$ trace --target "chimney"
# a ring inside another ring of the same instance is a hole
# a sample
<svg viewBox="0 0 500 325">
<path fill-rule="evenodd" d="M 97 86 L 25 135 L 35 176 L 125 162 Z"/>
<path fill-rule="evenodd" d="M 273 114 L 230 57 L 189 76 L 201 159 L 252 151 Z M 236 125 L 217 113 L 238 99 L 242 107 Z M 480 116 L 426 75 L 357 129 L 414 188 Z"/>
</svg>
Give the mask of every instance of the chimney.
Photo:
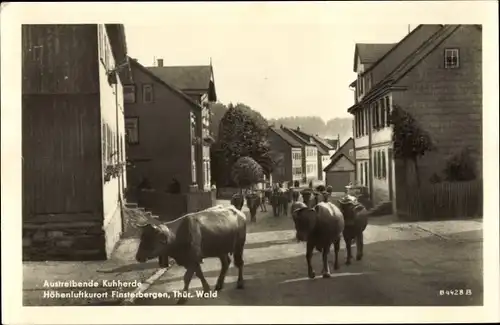
<svg viewBox="0 0 500 325">
<path fill-rule="evenodd" d="M 163 67 L 163 59 L 157 59 L 157 63 L 158 67 Z"/>
<path fill-rule="evenodd" d="M 281 123 L 280 128 L 281 129 L 283 129 L 283 125 Z"/>
<path fill-rule="evenodd" d="M 299 131 L 300 131 L 300 126 L 297 126 L 296 130 Z"/>
</svg>

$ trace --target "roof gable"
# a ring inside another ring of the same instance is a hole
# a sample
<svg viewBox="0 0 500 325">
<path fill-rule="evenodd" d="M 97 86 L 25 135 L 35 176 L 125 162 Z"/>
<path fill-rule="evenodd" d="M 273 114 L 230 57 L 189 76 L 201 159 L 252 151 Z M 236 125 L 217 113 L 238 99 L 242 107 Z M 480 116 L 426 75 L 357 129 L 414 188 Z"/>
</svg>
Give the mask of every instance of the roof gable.
<svg viewBox="0 0 500 325">
<path fill-rule="evenodd" d="M 134 67 L 150 77 L 157 82 L 170 90 L 178 96 L 182 98 L 190 104 L 195 107 L 201 110 L 201 106 L 196 102 L 188 96 L 178 89 L 163 80 L 157 76 L 148 69 L 139 63 L 136 59 L 130 58 L 129 59 L 129 60 L 131 67 Z"/>
<path fill-rule="evenodd" d="M 365 74 L 369 72 L 374 70 L 379 64 L 391 55 L 391 54 L 399 49 L 406 43 L 413 38 L 416 37 L 423 32 L 423 27 L 432 27 L 436 28 L 437 27 L 442 29 L 443 25 L 436 25 L 420 24 L 398 42 L 390 49 L 375 62 L 362 73 Z M 431 32 L 431 36 L 427 36 L 427 39 L 423 40 L 422 44 L 434 34 L 440 30 L 439 30 Z M 412 53 L 405 53 L 399 60 L 395 59 L 398 61 L 405 58 Z M 386 74 L 390 72 L 391 71 L 386 71 Z"/>
<path fill-rule="evenodd" d="M 340 153 L 337 157 L 330 162 L 323 170 L 324 172 L 328 172 L 329 171 L 337 165 L 339 161 L 341 161 L 343 157 L 347 162 L 349 162 L 354 168 L 354 162 L 349 156 L 344 154 L 345 153 Z"/>
<path fill-rule="evenodd" d="M 283 130 L 275 127 L 270 127 L 270 130 L 292 147 L 301 148 L 302 146 L 301 144 Z"/>
<path fill-rule="evenodd" d="M 181 90 L 209 90 L 213 72 L 211 65 L 205 66 L 175 66 L 153 67 L 147 67 L 147 69 L 159 77 L 159 78 Z"/>
<path fill-rule="evenodd" d="M 312 143 L 307 139 L 306 139 L 295 131 L 295 130 L 285 127 L 284 127 L 281 129 L 285 131 L 301 144 L 301 145 L 306 146 L 316 147 L 317 146 L 313 143 Z"/>
<path fill-rule="evenodd" d="M 390 50 L 397 44 L 395 43 L 356 43 L 355 48 L 354 60 L 353 71 L 357 73 L 358 67 L 358 57 L 360 63 L 365 64 L 371 64 L 376 62 L 386 54 Z"/>
<path fill-rule="evenodd" d="M 318 136 L 316 135 L 306 133 L 300 130 L 292 130 L 301 136 L 305 139 L 312 138 L 313 142 L 317 147 L 320 152 L 324 155 L 328 154 L 328 150 L 332 150 L 333 148 L 332 146 Z"/>
<path fill-rule="evenodd" d="M 345 156 L 345 151 L 348 149 L 353 149 L 354 147 L 354 139 L 351 137 L 343 143 L 340 147 L 331 157 L 332 160 L 335 160 L 339 155 L 344 154 Z M 351 159 L 350 157 L 347 158 Z"/>
</svg>

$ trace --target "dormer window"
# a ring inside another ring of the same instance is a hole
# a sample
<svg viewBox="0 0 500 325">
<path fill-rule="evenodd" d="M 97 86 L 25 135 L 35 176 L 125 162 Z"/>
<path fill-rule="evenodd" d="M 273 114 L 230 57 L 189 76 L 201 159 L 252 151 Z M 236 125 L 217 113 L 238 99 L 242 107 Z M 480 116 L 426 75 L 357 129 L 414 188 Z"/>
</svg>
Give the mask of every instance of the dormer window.
<svg viewBox="0 0 500 325">
<path fill-rule="evenodd" d="M 445 68 L 449 69 L 454 68 L 458 68 L 459 66 L 459 49 L 445 49 L 445 58 L 444 64 Z"/>
</svg>

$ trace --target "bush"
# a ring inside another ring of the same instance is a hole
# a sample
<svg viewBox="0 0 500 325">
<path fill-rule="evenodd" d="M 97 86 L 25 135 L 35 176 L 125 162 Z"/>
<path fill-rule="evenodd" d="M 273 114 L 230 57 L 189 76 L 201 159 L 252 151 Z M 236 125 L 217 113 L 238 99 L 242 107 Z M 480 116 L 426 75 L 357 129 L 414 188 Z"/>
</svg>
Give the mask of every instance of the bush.
<svg viewBox="0 0 500 325">
<path fill-rule="evenodd" d="M 468 148 L 464 148 L 458 153 L 452 156 L 447 162 L 444 172 L 446 180 L 451 182 L 466 181 L 471 181 L 476 179 L 476 169 L 475 162 L 472 157 Z"/>
</svg>

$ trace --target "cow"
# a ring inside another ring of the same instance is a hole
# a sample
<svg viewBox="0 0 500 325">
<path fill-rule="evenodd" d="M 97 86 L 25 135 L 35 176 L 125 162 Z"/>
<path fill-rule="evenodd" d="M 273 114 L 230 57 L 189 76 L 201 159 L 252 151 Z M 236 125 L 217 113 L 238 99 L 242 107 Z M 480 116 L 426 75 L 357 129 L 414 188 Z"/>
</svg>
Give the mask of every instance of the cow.
<svg viewBox="0 0 500 325">
<path fill-rule="evenodd" d="M 230 203 L 234 206 L 239 210 L 241 210 L 243 206 L 244 201 L 244 197 L 239 193 L 235 193 L 232 197 Z"/>
<path fill-rule="evenodd" d="M 292 202 L 295 202 L 299 200 L 300 192 L 296 190 L 292 189 L 291 188 L 292 194 Z"/>
<path fill-rule="evenodd" d="M 261 204 L 261 200 L 259 195 L 253 192 L 246 195 L 247 208 L 248 207 L 249 209 L 251 218 L 251 222 L 256 222 L 256 217 L 257 209 Z"/>
<path fill-rule="evenodd" d="M 340 241 L 344 227 L 344 218 L 340 209 L 330 202 L 321 202 L 313 208 L 309 208 L 303 202 L 300 206 L 298 201 L 296 208 L 292 213 L 296 231 L 296 239 L 300 242 L 307 242 L 306 257 L 308 271 L 308 275 L 311 279 L 315 277 L 315 273 L 311 265 L 311 260 L 314 249 L 322 253 L 323 268 L 322 273 L 323 278 L 327 278 L 331 277 L 328 262 L 328 255 L 333 242 L 335 254 L 334 268 L 336 271 L 339 267 L 338 262 L 338 255 L 340 248 Z"/>
<path fill-rule="evenodd" d="M 356 241 L 356 260 L 361 260 L 363 256 L 363 233 L 367 226 L 369 213 L 363 205 L 358 201 L 356 197 L 350 195 L 346 195 L 338 200 L 339 206 L 344 216 L 345 224 L 343 235 L 346 246 L 347 256 L 346 261 L 346 265 L 350 265 L 352 256 L 351 245 L 355 239 Z"/>
<path fill-rule="evenodd" d="M 260 204 L 261 212 L 267 212 L 266 199 L 266 198 L 265 194 L 263 190 L 262 190 L 258 192 L 258 193 L 260 200 Z"/>
<path fill-rule="evenodd" d="M 274 188 L 272 192 L 271 200 L 271 204 L 273 209 L 273 213 L 275 217 L 279 216 L 281 214 L 282 204 L 282 198 L 281 200 L 282 195 L 281 192 L 284 191 L 280 188 Z"/>
<path fill-rule="evenodd" d="M 301 192 L 303 200 L 303 201 L 308 207 L 312 207 L 314 206 L 314 202 L 312 202 L 311 197 L 313 193 L 311 189 L 305 189 Z"/>
<path fill-rule="evenodd" d="M 184 276 L 184 286 L 183 290 L 187 293 L 194 272 L 200 280 L 205 292 L 209 291 L 210 287 L 205 278 L 200 266 L 204 258 L 218 257 L 221 262 L 221 271 L 215 286 L 216 291 L 222 290 L 226 274 L 231 262 L 230 254 L 234 256 L 234 264 L 238 269 L 237 289 L 244 289 L 243 268 L 243 253 L 246 240 L 246 218 L 244 213 L 235 207 L 218 205 L 201 211 L 185 215 L 172 222 L 163 222 L 147 215 L 139 215 L 134 223 L 142 229 L 139 246 L 136 255 L 136 259 L 140 264 L 159 256 L 168 256 L 174 259 L 176 263 L 186 269 Z M 182 304 L 186 302 L 187 298 L 181 298 L 177 304 Z"/>
<path fill-rule="evenodd" d="M 291 200 L 291 194 L 290 189 L 281 189 L 280 198 L 279 196 L 280 212 L 282 212 L 286 217 L 288 214 L 288 206 Z"/>
</svg>

